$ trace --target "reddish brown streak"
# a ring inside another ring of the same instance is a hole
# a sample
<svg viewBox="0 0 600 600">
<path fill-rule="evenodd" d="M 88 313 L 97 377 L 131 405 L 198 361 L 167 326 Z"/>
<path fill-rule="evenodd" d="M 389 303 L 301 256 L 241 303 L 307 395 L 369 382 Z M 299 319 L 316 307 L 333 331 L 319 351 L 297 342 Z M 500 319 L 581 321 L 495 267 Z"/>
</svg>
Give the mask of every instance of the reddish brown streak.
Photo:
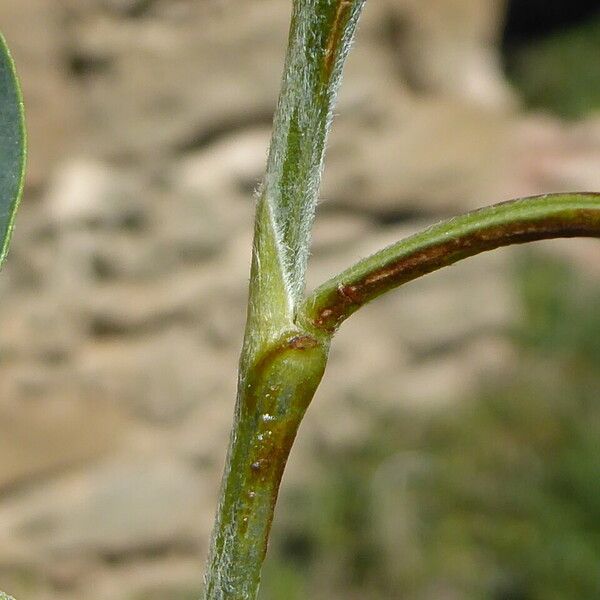
<svg viewBox="0 0 600 600">
<path fill-rule="evenodd" d="M 302 350 L 307 349 L 314 348 L 319 344 L 313 337 L 306 335 L 300 335 L 292 338 L 288 341 L 288 346 L 289 348 Z"/>
<path fill-rule="evenodd" d="M 272 482 L 273 486 L 267 486 L 269 491 L 269 502 L 270 506 L 268 528 L 270 530 L 273 517 L 273 512 L 277 499 L 280 485 L 284 470 L 302 418 L 302 413 L 292 418 L 282 418 L 267 426 L 269 431 L 270 435 L 252 456 L 253 461 L 250 465 L 250 475 L 253 489 L 259 490 L 264 489 L 265 483 Z M 240 527 L 241 532 L 246 532 L 249 515 L 252 509 L 252 503 L 249 503 L 245 512 L 242 516 L 242 523 Z M 262 548 L 263 559 L 266 552 L 266 545 Z M 306 392 L 300 392 L 301 396 Z"/>
<path fill-rule="evenodd" d="M 258 421 L 253 435 L 263 435 L 261 441 L 250 449 L 246 464 L 251 482 L 250 486 L 258 495 L 268 489 L 270 507 L 275 506 L 282 475 L 303 414 L 303 410 L 296 410 L 287 415 L 278 415 L 275 420 L 264 423 Z M 250 370 L 255 376 L 245 384 L 249 386 L 244 391 L 244 409 L 251 414 L 256 414 L 262 392 L 258 391 L 255 383 L 273 363 L 279 357 L 290 351 L 301 352 L 316 348 L 319 344 L 317 340 L 306 334 L 292 335 L 288 334 L 261 356 Z M 247 499 L 243 511 L 239 515 L 239 530 L 243 536 L 247 531 L 254 505 L 253 497 Z M 311 396 L 308 382 L 301 382 L 297 389 L 297 397 L 307 398 Z M 268 405 L 261 405 L 260 413 L 272 413 Z M 271 387 L 270 392 L 274 400 L 278 389 Z M 269 514 L 269 528 L 273 510 Z M 266 544 L 261 552 L 266 552 Z"/>
<path fill-rule="evenodd" d="M 330 79 L 336 59 L 336 51 L 339 46 L 340 40 L 344 30 L 344 24 L 352 4 L 352 0 L 339 0 L 330 33 L 327 39 L 327 43 L 324 56 L 324 73 L 326 81 Z"/>
<path fill-rule="evenodd" d="M 388 264 L 349 284 L 340 285 L 337 290 L 320 310 L 313 322 L 317 327 L 332 332 L 356 309 L 385 291 L 470 256 L 489 250 L 504 246 L 555 237 L 574 237 L 579 236 L 600 237 L 600 225 L 597 211 L 581 209 L 576 212 L 576 219 L 570 218 L 568 222 L 564 218 L 554 217 L 538 221 L 521 221 L 478 231 L 469 235 L 438 243 L 417 251 Z"/>
</svg>

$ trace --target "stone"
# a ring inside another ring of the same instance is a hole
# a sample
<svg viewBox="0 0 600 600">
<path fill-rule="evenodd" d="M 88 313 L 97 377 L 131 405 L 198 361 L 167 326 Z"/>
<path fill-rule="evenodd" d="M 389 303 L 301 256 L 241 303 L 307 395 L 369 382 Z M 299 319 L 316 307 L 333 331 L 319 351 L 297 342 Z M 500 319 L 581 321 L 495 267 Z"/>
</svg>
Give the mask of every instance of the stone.
<svg viewBox="0 0 600 600">
<path fill-rule="evenodd" d="M 331 169 L 324 174 L 323 196 L 334 205 L 384 218 L 423 213 L 449 214 L 492 203 L 503 198 L 497 193 L 503 186 L 510 159 L 512 120 L 503 115 L 442 99 L 421 100 L 413 103 L 410 109 L 392 111 L 393 98 L 381 109 L 379 121 L 367 126 L 342 120 L 332 138 L 328 164 Z"/>
<path fill-rule="evenodd" d="M 96 160 L 79 158 L 65 163 L 56 171 L 46 196 L 46 201 L 51 220 L 60 224 L 61 228 L 70 227 L 106 227 L 117 228 L 126 227 L 139 217 L 135 210 L 140 208 L 136 195 L 136 184 L 123 171 Z"/>
<path fill-rule="evenodd" d="M 28 140 L 27 183 L 28 194 L 40 190 L 64 154 L 70 151 L 77 145 L 76 140 L 79 135 L 86 135 L 86 127 L 76 89 L 64 66 L 64 30 L 63 23 L 64 13 L 62 5 L 52 5 L 44 0 L 27 0 L 26 4 L 19 2 L 4 2 L 0 4 L 0 20 L 18 70 L 26 107 Z"/>
<path fill-rule="evenodd" d="M 80 399 L 76 394 L 65 392 L 66 377 L 58 380 L 23 366 L 19 369 L 3 369 L 1 390 L 0 417 L 0 492 L 4 494 L 22 488 L 26 489 L 67 470 L 88 464 L 110 453 L 122 438 L 127 425 L 123 414 L 114 403 Z M 31 392 L 31 377 L 38 377 L 35 396 Z M 13 386 L 7 384 L 6 374 L 10 374 Z M 20 391 L 13 388 L 19 384 L 17 378 L 21 380 Z M 28 377 L 30 382 L 27 388 L 23 389 Z"/>
<path fill-rule="evenodd" d="M 394 19 L 399 66 L 408 84 L 420 93 L 431 93 L 457 98 L 495 110 L 506 110 L 514 107 L 515 99 L 502 73 L 501 60 L 498 48 L 507 0 L 436 0 L 426 3 L 415 0 L 389 0 L 382 4 L 388 15 Z"/>
<path fill-rule="evenodd" d="M 33 493 L 16 495 L 0 507 L 2 538 L 0 549 L 0 564 L 11 560 L 11 547 L 21 548 L 23 553 L 35 559 L 46 561 L 60 557 L 63 561 L 80 555 L 115 556 L 138 552 L 166 545 L 196 547 L 200 544 L 201 527 L 197 518 L 202 494 L 202 483 L 194 470 L 179 462 L 154 455 L 106 460 L 84 471 L 74 472 L 41 485 Z"/>
<path fill-rule="evenodd" d="M 138 16 L 148 9 L 151 5 L 153 0 L 102 0 L 101 4 L 109 10 L 121 15 L 128 16 Z"/>
<path fill-rule="evenodd" d="M 100 345 L 83 356 L 79 370 L 79 377 L 83 383 L 82 389 L 99 397 L 116 402 L 136 420 L 167 425 L 184 419 L 195 409 L 222 397 L 229 381 L 235 381 L 235 362 L 224 360 L 221 352 L 210 350 L 193 329 L 181 325 L 177 327 L 165 327 L 163 331 L 122 342 L 117 346 L 107 344 L 104 348 Z"/>
<path fill-rule="evenodd" d="M 84 56 L 100 57 L 107 66 L 87 79 L 84 92 L 89 113 L 97 124 L 95 136 L 102 144 L 95 149 L 114 156 L 117 151 L 122 154 L 150 157 L 162 156 L 174 150 L 203 146 L 204 140 L 223 130 L 230 131 L 245 125 L 270 123 L 281 75 L 289 18 L 289 6 L 276 0 L 264 2 L 244 2 L 236 5 L 236 10 L 226 10 L 217 2 L 201 2 L 187 7 L 184 19 L 169 11 L 174 18 L 142 19 L 114 19 L 71 5 L 69 23 L 75 51 Z M 163 9 L 160 2 L 157 7 L 159 14 Z M 200 36 L 197 23 L 202 23 Z"/>
</svg>

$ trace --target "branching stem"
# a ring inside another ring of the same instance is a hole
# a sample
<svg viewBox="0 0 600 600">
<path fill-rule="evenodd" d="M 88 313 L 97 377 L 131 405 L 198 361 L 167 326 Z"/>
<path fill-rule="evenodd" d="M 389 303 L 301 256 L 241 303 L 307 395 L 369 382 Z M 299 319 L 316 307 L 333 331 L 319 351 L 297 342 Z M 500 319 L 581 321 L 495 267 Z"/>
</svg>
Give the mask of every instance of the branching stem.
<svg viewBox="0 0 600 600">
<path fill-rule="evenodd" d="M 296 326 L 296 314 L 304 292 L 305 271 L 310 242 L 310 234 L 319 188 L 327 135 L 331 126 L 333 108 L 345 58 L 349 49 L 364 0 L 294 0 L 287 56 L 265 177 L 257 205 L 246 332 L 241 358 L 237 401 L 233 428 L 207 567 L 205 600 L 253 600 L 256 596 L 277 495 L 285 464 L 299 425 L 324 371 L 329 343 L 329 336 L 312 336 Z"/>
<path fill-rule="evenodd" d="M 399 242 L 365 259 L 322 285 L 309 296 L 300 312 L 307 328 L 332 334 L 342 322 L 362 306 L 379 296 L 407 282 L 468 257 L 503 246 L 551 238 L 584 237 L 600 237 L 600 194 L 581 193 L 538 196 L 503 203 L 480 209 L 435 225 L 424 231 Z"/>
<path fill-rule="evenodd" d="M 289 44 L 265 179 L 258 199 L 245 342 L 242 350 L 235 416 L 205 578 L 204 600 L 255 600 L 281 478 L 301 420 L 321 380 L 325 368 L 331 337 L 343 320 L 372 299 L 408 281 L 469 256 L 501 246 L 552 237 L 600 236 L 600 196 L 591 194 L 556 195 L 521 200 L 476 211 L 435 226 L 367 258 L 317 289 L 306 301 L 302 301 L 311 228 L 319 187 L 326 140 L 330 127 L 336 91 L 364 0 L 294 0 Z"/>
</svg>

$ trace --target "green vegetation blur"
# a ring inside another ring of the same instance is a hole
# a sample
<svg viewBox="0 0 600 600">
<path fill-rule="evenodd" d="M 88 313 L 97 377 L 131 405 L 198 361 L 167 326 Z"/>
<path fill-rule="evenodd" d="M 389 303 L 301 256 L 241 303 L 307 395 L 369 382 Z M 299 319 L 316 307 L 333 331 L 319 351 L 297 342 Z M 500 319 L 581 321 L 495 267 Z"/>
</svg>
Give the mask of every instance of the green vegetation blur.
<svg viewBox="0 0 600 600">
<path fill-rule="evenodd" d="M 542 258 L 532 250 L 518 264 L 514 277 L 523 308 L 521 322 L 507 334 L 514 340 L 519 366 L 508 380 L 482 382 L 479 394 L 456 409 L 427 416 L 410 412 L 378 415 L 377 436 L 351 449 L 321 448 L 321 476 L 303 490 L 284 490 L 264 577 L 263 600 L 337 599 L 392 600 L 490 599 L 495 600 L 595 600 L 600 596 L 600 285 L 586 281 L 568 265 Z"/>
<path fill-rule="evenodd" d="M 600 15 L 583 24 L 535 41 L 508 53 L 507 60 L 507 70 L 510 78 L 527 105 L 535 109 L 548 110 L 566 118 L 579 118 L 593 111 L 600 111 Z"/>
</svg>

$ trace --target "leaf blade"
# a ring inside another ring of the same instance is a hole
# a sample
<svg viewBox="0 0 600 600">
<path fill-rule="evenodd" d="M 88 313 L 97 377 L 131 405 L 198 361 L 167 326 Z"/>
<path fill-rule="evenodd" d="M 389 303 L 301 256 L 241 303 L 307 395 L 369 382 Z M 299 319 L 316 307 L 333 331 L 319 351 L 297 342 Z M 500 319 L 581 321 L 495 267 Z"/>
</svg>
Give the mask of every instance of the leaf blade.
<svg viewBox="0 0 600 600">
<path fill-rule="evenodd" d="M 25 169 L 26 151 L 26 142 L 24 112 L 22 96 L 13 61 L 4 38 L 0 33 L 0 267 L 6 258 L 14 226 L 16 212 L 22 195 Z"/>
</svg>

